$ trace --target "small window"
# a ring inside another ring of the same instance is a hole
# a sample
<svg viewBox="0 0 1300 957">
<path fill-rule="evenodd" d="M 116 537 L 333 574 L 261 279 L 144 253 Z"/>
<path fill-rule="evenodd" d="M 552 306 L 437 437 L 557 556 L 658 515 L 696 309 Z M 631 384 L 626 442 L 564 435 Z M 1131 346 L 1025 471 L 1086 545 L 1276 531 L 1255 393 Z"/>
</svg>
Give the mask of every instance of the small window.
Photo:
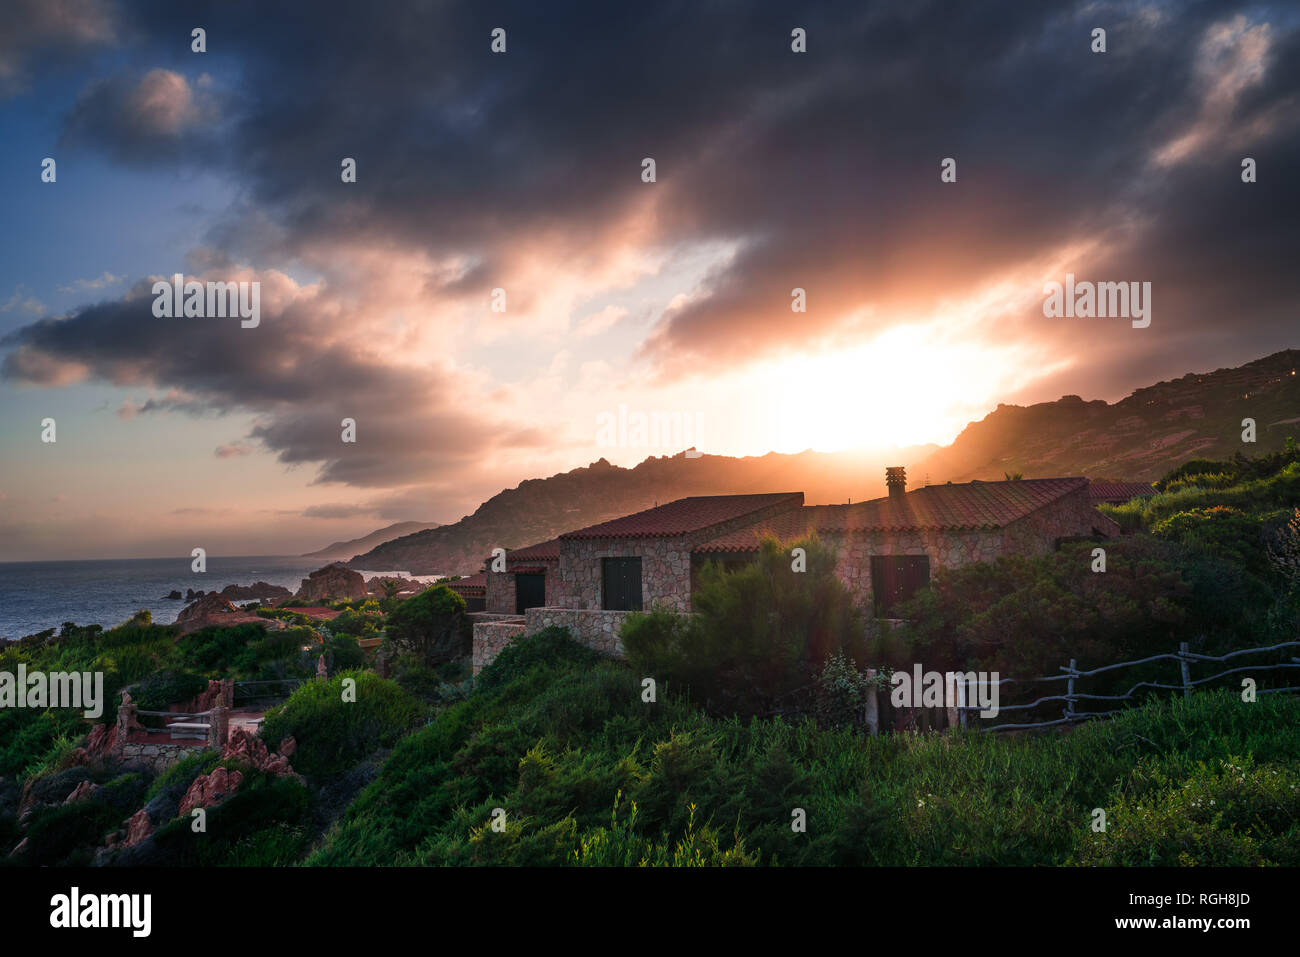
<svg viewBox="0 0 1300 957">
<path fill-rule="evenodd" d="M 603 558 L 602 563 L 602 607 L 606 610 L 642 610 L 642 562 L 640 557 L 634 558 Z"/>
<path fill-rule="evenodd" d="M 929 583 L 930 575 L 929 558 L 925 556 L 872 556 L 871 561 L 872 584 L 875 604 L 875 615 L 879 618 L 895 618 L 895 607 L 910 598 Z"/>
</svg>

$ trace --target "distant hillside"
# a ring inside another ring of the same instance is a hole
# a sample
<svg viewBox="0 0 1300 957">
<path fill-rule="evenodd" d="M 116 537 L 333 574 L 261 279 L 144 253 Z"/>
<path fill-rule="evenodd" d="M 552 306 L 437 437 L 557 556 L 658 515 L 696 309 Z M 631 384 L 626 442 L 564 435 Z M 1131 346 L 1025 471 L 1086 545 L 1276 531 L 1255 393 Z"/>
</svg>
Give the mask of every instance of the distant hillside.
<svg viewBox="0 0 1300 957">
<path fill-rule="evenodd" d="M 939 450 L 920 465 L 936 482 L 1002 478 L 1006 472 L 1021 472 L 1026 477 L 1073 475 L 1151 481 L 1182 462 L 1195 458 L 1228 459 L 1238 452 L 1253 456 L 1282 448 L 1287 435 L 1300 436 L 1300 350 L 1287 350 L 1236 368 L 1194 374 L 1142 388 L 1115 404 L 1072 396 L 1027 407 L 1000 405 L 980 422 L 970 424 L 951 445 Z M 1249 417 L 1257 422 L 1256 444 L 1243 444 L 1241 420 Z"/>
<path fill-rule="evenodd" d="M 1194 374 L 1141 389 L 1116 404 L 1073 396 L 1027 407 L 1000 405 L 981 421 L 970 424 L 949 447 L 925 446 L 885 453 L 772 453 L 759 457 L 651 457 L 629 470 L 604 461 L 544 479 L 531 479 L 496 495 L 459 522 L 399 537 L 351 560 L 351 567 L 405 569 L 415 574 L 476 572 L 493 547 L 513 548 L 544 541 L 558 534 L 689 495 L 784 491 L 803 491 L 809 504 L 856 501 L 885 495 L 884 467 L 906 465 L 910 485 L 999 478 L 1018 471 L 1026 477 L 1079 476 L 1150 481 L 1190 458 L 1228 458 L 1238 451 L 1253 455 L 1281 448 L 1288 433 L 1300 436 L 1300 351 L 1288 350 L 1234 369 Z M 1257 442 L 1254 446 L 1241 443 L 1241 420 L 1247 416 L 1257 420 Z"/>
<path fill-rule="evenodd" d="M 711 455 L 689 459 L 683 454 L 649 458 L 631 469 L 613 465 L 603 458 L 588 466 L 542 479 L 531 479 L 496 495 L 459 522 L 395 539 L 351 560 L 352 568 L 403 568 L 414 574 L 463 574 L 477 571 L 493 547 L 515 548 L 543 541 L 564 532 L 692 495 L 787 491 L 803 491 L 809 504 L 855 501 L 884 495 L 884 467 L 918 461 L 937 449 L 932 445 L 890 452 L 800 453 L 741 458 Z"/>
<path fill-rule="evenodd" d="M 375 531 L 363 537 L 347 541 L 335 542 L 319 550 L 304 554 L 302 557 L 342 560 L 349 559 L 399 537 L 438 527 L 438 523 L 424 523 L 408 521 L 393 524 Z"/>
</svg>

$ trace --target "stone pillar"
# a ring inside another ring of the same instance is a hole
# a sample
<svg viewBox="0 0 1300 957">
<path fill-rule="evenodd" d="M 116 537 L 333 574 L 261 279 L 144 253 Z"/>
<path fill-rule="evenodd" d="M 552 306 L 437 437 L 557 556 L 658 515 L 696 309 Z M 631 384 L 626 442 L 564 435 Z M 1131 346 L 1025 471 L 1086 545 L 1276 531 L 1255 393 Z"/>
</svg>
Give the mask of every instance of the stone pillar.
<svg viewBox="0 0 1300 957">
<path fill-rule="evenodd" d="M 223 748 L 227 740 L 229 720 L 229 709 L 223 706 L 212 708 L 209 714 L 209 725 L 208 746 L 219 749 Z"/>
<path fill-rule="evenodd" d="M 221 691 L 219 704 L 228 709 L 233 709 L 233 691 L 234 683 L 233 679 L 221 679 Z"/>
<path fill-rule="evenodd" d="M 129 693 L 123 690 L 122 695 L 122 701 L 118 709 L 116 727 L 119 742 L 124 742 L 131 729 L 139 727 L 137 715 L 137 707 L 133 702 Z"/>
</svg>

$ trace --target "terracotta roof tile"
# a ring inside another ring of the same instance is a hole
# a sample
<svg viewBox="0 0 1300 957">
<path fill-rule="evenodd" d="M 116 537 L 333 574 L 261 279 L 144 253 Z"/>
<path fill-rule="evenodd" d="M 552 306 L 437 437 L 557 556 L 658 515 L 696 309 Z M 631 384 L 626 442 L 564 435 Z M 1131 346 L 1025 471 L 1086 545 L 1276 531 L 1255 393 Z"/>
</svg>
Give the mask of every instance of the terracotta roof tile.
<svg viewBox="0 0 1300 957">
<path fill-rule="evenodd" d="M 626 537 L 661 537 L 681 535 L 702 530 L 783 503 L 798 507 L 803 502 L 802 492 L 764 494 L 704 496 L 688 497 L 667 504 L 563 534 L 560 540 Z"/>
<path fill-rule="evenodd" d="M 485 592 L 486 586 L 486 573 L 481 572 L 474 575 L 446 583 L 448 588 L 462 594 L 477 594 Z"/>
<path fill-rule="evenodd" d="M 1126 502 L 1135 497 L 1142 497 L 1154 495 L 1156 490 L 1148 483 L 1134 482 L 1091 482 L 1089 486 L 1089 498 L 1091 503 L 1095 504 L 1103 502 L 1120 503 Z"/>
<path fill-rule="evenodd" d="M 769 531 L 784 542 L 812 531 L 893 532 L 923 530 L 965 530 L 996 529 L 1012 523 L 1086 485 L 1087 478 L 1060 478 L 936 485 L 910 491 L 900 500 L 887 497 L 851 505 L 808 506 L 724 535 L 694 547 L 695 553 L 755 551 L 761 535 Z"/>
<path fill-rule="evenodd" d="M 532 561 L 558 560 L 560 552 L 559 543 L 559 538 L 555 538 L 548 541 L 513 550 L 507 551 L 507 560 L 511 562 L 523 560 Z"/>
</svg>

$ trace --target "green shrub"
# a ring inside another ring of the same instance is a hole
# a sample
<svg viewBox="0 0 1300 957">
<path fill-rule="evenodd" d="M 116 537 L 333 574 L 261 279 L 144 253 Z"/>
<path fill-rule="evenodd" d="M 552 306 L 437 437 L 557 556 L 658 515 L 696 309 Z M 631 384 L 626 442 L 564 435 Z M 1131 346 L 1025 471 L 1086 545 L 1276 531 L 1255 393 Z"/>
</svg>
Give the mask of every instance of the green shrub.
<svg viewBox="0 0 1300 957">
<path fill-rule="evenodd" d="M 1082 847 L 1081 862 L 1088 865 L 1155 866 L 1295 866 L 1300 863 L 1300 776 L 1294 766 L 1255 765 L 1251 759 L 1232 757 L 1209 764 L 1200 763 L 1190 775 L 1172 774 L 1160 767 L 1138 768 L 1128 790 L 1108 812 L 1106 831 L 1091 834 Z"/>
<path fill-rule="evenodd" d="M 336 635 L 328 640 L 326 647 L 332 660 L 332 671 L 361 669 L 365 662 L 365 656 L 356 639 L 347 635 Z"/>
<path fill-rule="evenodd" d="M 475 680 L 475 690 L 491 693 L 499 690 L 521 676 L 531 671 L 540 664 L 555 667 L 567 665 L 591 666 L 602 659 L 598 653 L 573 639 L 567 627 L 552 626 L 530 635 L 524 636 L 506 646 L 487 667 L 481 671 Z"/>
<path fill-rule="evenodd" d="M 446 586 L 436 586 L 402 602 L 389 614 L 386 624 L 387 637 L 400 652 L 417 654 L 430 666 L 469 655 L 472 643 L 472 624 L 468 616 L 464 598 Z"/>
<path fill-rule="evenodd" d="M 23 834 L 28 843 L 26 851 L 21 857 L 22 862 L 34 866 L 57 866 L 62 865 L 85 866 L 90 863 L 95 849 L 121 821 L 121 813 L 109 804 L 86 801 L 70 805 L 37 808 L 28 819 Z"/>
<path fill-rule="evenodd" d="M 862 660 L 866 650 L 866 631 L 862 614 L 851 592 L 835 572 L 836 554 L 813 536 L 783 545 L 771 536 L 763 540 L 754 563 L 733 571 L 711 561 L 702 568 L 692 600 L 693 617 L 675 623 L 668 613 L 657 610 L 632 619 L 619 634 L 634 645 L 632 664 L 687 689 L 711 710 L 744 714 L 767 713 L 784 697 L 807 685 L 829 656 L 841 652 Z M 804 550 L 804 567 L 796 571 L 792 557 L 794 547 Z"/>
<path fill-rule="evenodd" d="M 284 704 L 267 713 L 262 728 L 262 737 L 269 742 L 278 742 L 288 735 L 295 737 L 298 747 L 292 759 L 295 768 L 308 776 L 319 778 L 346 770 L 377 749 L 391 746 L 425 718 L 425 707 L 394 682 L 383 679 L 368 671 L 347 671 L 329 680 L 308 682 L 297 689 Z M 355 700 L 344 700 L 344 681 L 355 681 Z"/>
<path fill-rule="evenodd" d="M 206 833 L 193 833 L 189 818 L 178 818 L 160 828 L 153 838 L 165 864 L 184 866 L 281 866 L 294 863 L 303 853 L 309 839 L 307 822 L 310 800 L 306 787 L 295 778 L 271 776 L 246 768 L 240 788 L 234 795 L 206 812 Z"/>
</svg>

